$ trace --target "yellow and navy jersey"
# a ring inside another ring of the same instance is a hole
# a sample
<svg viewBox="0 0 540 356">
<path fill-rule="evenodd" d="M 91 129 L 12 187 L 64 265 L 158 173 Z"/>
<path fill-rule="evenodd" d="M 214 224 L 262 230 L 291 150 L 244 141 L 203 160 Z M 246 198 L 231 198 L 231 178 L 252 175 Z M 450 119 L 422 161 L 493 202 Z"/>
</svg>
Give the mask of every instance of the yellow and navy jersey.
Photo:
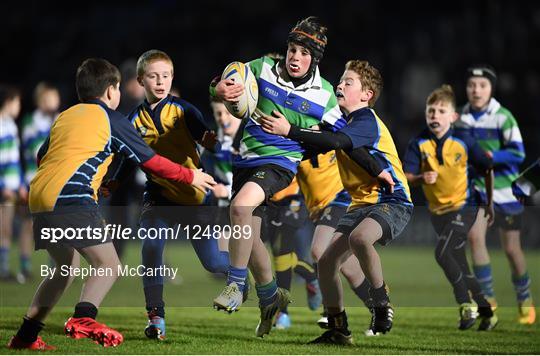
<svg viewBox="0 0 540 356">
<path fill-rule="evenodd" d="M 390 173 L 395 183 L 394 192 L 390 193 L 388 189 L 380 185 L 377 179 L 371 176 L 357 164 L 342 150 L 337 150 L 338 165 L 342 183 L 351 196 L 352 200 L 349 210 L 362 206 L 381 203 L 394 203 L 412 206 L 409 187 L 394 143 L 391 134 L 383 122 L 371 108 L 365 107 L 349 114 L 347 126 L 338 131 L 347 135 L 351 140 L 354 149 L 361 147 L 366 147 L 382 168 Z"/>
<path fill-rule="evenodd" d="M 427 199 L 430 212 L 437 215 L 443 214 L 461 209 L 468 201 L 471 189 L 469 169 L 470 163 L 485 171 L 490 165 L 489 159 L 477 143 L 469 136 L 464 133 L 456 133 L 451 129 L 442 137 L 438 139 L 427 129 L 410 142 L 404 159 L 404 169 L 406 173 L 419 174 L 429 171 L 434 171 L 438 173 L 435 184 L 422 185 L 423 191 Z M 468 202 L 472 204 L 472 199 Z"/>
<path fill-rule="evenodd" d="M 330 205 L 348 206 L 351 201 L 350 195 L 345 191 L 341 180 L 335 151 L 330 151 L 323 154 L 316 155 L 307 160 L 302 161 L 299 166 L 297 176 L 298 183 L 303 194 L 310 215 L 316 214 L 320 210 Z"/>
<path fill-rule="evenodd" d="M 102 101 L 96 100 L 73 106 L 60 114 L 53 124 L 49 135 L 39 152 L 40 162 L 37 172 L 30 184 L 29 206 L 32 213 L 51 212 L 67 209 L 71 209 L 75 206 L 84 207 L 97 207 L 97 192 L 114 154 L 119 153 L 136 164 L 141 164 L 156 155 L 144 142 L 122 114 L 110 109 Z"/>
<path fill-rule="evenodd" d="M 156 153 L 188 168 L 195 169 L 200 167 L 200 156 L 197 150 L 196 141 L 202 139 L 205 131 L 209 130 L 200 111 L 193 105 L 182 99 L 169 95 L 161 101 L 153 110 L 146 100 L 129 115 L 129 119 L 144 140 Z M 202 203 L 206 193 L 187 184 L 171 181 L 152 175 L 147 175 L 146 193 L 155 199 L 165 198 L 166 201 L 185 205 L 198 205 Z"/>
</svg>

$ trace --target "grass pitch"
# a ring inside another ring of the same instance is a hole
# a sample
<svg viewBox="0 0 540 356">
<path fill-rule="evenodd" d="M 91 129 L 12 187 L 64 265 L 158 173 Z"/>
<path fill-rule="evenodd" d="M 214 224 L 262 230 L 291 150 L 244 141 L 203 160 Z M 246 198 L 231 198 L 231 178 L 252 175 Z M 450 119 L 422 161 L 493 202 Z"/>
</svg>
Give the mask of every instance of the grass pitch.
<svg viewBox="0 0 540 356">
<path fill-rule="evenodd" d="M 345 285 L 345 301 L 355 342 L 354 347 L 337 347 L 305 344 L 322 332 L 315 323 L 320 315 L 307 309 L 304 285 L 297 280 L 293 285 L 293 301 L 289 310 L 293 324 L 289 330 L 275 330 L 263 339 L 255 338 L 255 328 L 259 317 L 254 294 L 240 311 L 230 315 L 210 309 L 211 301 L 223 288 L 223 279 L 213 277 L 203 270 L 189 244 L 171 243 L 167 248 L 167 263 L 180 268 L 181 284 L 166 283 L 165 288 L 167 331 L 167 341 L 161 342 L 146 339 L 143 332 L 146 321 L 142 284 L 139 278 L 125 278 L 117 282 L 105 300 L 98 316 L 99 320 L 122 332 L 126 340 L 118 348 L 103 348 L 86 339 L 72 340 L 63 336 L 63 323 L 71 314 L 80 292 L 82 280 L 76 280 L 47 321 L 46 329 L 41 334 L 47 342 L 57 346 L 58 350 L 50 353 L 69 354 L 421 354 L 540 354 L 540 323 L 530 326 L 517 325 L 517 314 L 507 261 L 499 250 L 492 253 L 495 287 L 499 304 L 499 324 L 493 332 L 457 331 L 457 307 L 454 303 L 450 287 L 436 263 L 431 249 L 391 246 L 381 250 L 385 277 L 391 289 L 390 296 L 396 308 L 394 327 L 389 335 L 367 338 L 362 335 L 369 323 L 370 315 Z M 11 351 L 3 346 L 16 331 L 38 283 L 38 279 L 25 285 L 0 283 L 0 353 L 25 353 Z M 540 296 L 540 252 L 527 253 L 527 260 L 533 285 L 532 296 Z M 139 246 L 133 243 L 128 249 L 123 262 L 133 265 L 139 264 Z M 39 275 L 39 265 L 47 261 L 45 254 L 38 252 L 34 263 L 35 271 Z"/>
</svg>

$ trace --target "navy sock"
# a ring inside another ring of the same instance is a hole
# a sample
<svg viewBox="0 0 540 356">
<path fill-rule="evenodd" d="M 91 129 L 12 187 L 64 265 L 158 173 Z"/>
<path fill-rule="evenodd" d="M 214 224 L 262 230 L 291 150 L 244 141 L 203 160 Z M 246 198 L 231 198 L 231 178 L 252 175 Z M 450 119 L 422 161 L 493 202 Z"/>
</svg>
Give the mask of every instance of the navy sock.
<svg viewBox="0 0 540 356">
<path fill-rule="evenodd" d="M 354 288 L 353 289 L 354 293 L 361 299 L 366 306 L 368 306 L 368 302 L 370 297 L 369 294 L 370 284 L 366 277 L 363 282 L 358 286 Z"/>
<path fill-rule="evenodd" d="M 96 318 L 98 311 L 96 306 L 89 302 L 79 302 L 75 307 L 75 311 L 73 317 L 76 318 L 88 317 L 94 319 Z"/>
<path fill-rule="evenodd" d="M 20 339 L 24 342 L 31 343 L 35 341 L 40 331 L 43 329 L 44 325 L 43 323 L 25 316 L 23 319 L 23 322 L 16 335 Z"/>
</svg>

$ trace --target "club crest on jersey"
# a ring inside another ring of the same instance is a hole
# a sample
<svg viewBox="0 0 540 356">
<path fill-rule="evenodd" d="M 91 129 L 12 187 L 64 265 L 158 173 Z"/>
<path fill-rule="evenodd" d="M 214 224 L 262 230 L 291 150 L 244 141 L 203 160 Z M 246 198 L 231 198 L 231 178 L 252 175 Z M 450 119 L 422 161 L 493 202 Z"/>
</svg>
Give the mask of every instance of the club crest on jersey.
<svg viewBox="0 0 540 356">
<path fill-rule="evenodd" d="M 456 163 L 460 161 L 462 157 L 462 154 L 460 153 L 456 153 L 455 158 L 455 163 Z"/>
<path fill-rule="evenodd" d="M 309 111 L 310 107 L 310 103 L 306 101 L 303 101 L 300 106 L 299 108 L 302 113 L 307 113 Z"/>
<path fill-rule="evenodd" d="M 459 226 L 464 226 L 464 223 L 462 219 L 462 215 L 461 214 L 457 214 L 455 218 L 452 222 L 452 224 Z"/>
</svg>

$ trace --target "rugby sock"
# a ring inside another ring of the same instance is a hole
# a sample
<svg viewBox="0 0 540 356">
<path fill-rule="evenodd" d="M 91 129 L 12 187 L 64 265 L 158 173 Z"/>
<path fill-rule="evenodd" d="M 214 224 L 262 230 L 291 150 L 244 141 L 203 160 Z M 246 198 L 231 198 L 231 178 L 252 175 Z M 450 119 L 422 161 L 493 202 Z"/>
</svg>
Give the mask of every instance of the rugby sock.
<svg viewBox="0 0 540 356">
<path fill-rule="evenodd" d="M 3 275 L 7 275 L 9 272 L 9 248 L 4 247 L 0 247 L 0 276 Z"/>
<path fill-rule="evenodd" d="M 495 295 L 493 287 L 493 280 L 491 267 L 490 263 L 485 265 L 474 265 L 473 268 L 474 273 L 480 285 L 485 296 L 493 298 Z"/>
<path fill-rule="evenodd" d="M 329 329 L 336 329 L 346 335 L 350 335 L 350 332 L 348 328 L 348 324 L 347 315 L 344 309 L 343 311 L 337 314 L 332 315 L 328 314 L 328 325 Z"/>
<path fill-rule="evenodd" d="M 369 290 L 371 285 L 370 284 L 366 277 L 363 282 L 358 286 L 353 288 L 352 289 L 357 296 L 361 299 L 366 306 L 369 307 Z"/>
<path fill-rule="evenodd" d="M 246 280 L 248 273 L 248 269 L 246 268 L 238 268 L 231 266 L 229 266 L 228 270 L 227 281 L 227 285 L 229 285 L 233 282 L 237 284 L 240 291 L 243 292 L 246 284 Z"/>
<path fill-rule="evenodd" d="M 517 276 L 512 276 L 512 281 L 516 293 L 516 297 L 518 302 L 522 302 L 527 299 L 530 298 L 530 280 L 529 276 L 527 272 L 525 272 L 522 276 L 516 277 Z"/>
<path fill-rule="evenodd" d="M 44 323 L 30 318 L 26 316 L 23 318 L 23 322 L 16 335 L 20 339 L 24 342 L 28 343 L 32 343 L 36 340 L 39 333 L 44 327 Z"/>
<path fill-rule="evenodd" d="M 370 287 L 369 291 L 369 295 L 373 300 L 374 304 L 377 306 L 384 306 L 390 302 L 386 285 L 383 281 L 383 285 L 381 287 L 377 288 Z"/>
<path fill-rule="evenodd" d="M 271 282 L 265 285 L 256 285 L 256 289 L 257 295 L 259 299 L 259 305 L 263 307 L 269 305 L 276 300 L 277 296 L 277 285 L 275 277 Z"/>
<path fill-rule="evenodd" d="M 21 254 L 20 257 L 20 267 L 21 271 L 26 272 L 30 272 L 31 270 L 31 264 L 30 257 L 27 255 Z"/>
<path fill-rule="evenodd" d="M 467 288 L 472 298 L 478 305 L 480 312 L 484 309 L 491 309 L 490 303 L 486 300 L 481 287 L 478 281 L 473 273 L 471 272 L 469 264 L 467 260 L 465 248 L 466 242 L 464 238 L 464 242 L 454 248 L 453 253 L 453 257 L 460 267 Z M 485 315 L 487 313 L 481 312 L 481 315 Z"/>
<path fill-rule="evenodd" d="M 79 302 L 75 307 L 75 311 L 73 315 L 74 318 L 79 318 L 88 317 L 94 319 L 96 318 L 98 311 L 97 307 L 91 303 L 89 302 Z"/>
<path fill-rule="evenodd" d="M 165 316 L 165 310 L 163 306 L 159 307 L 146 307 L 147 313 L 153 313 L 153 314 L 162 318 L 166 317 Z"/>
<path fill-rule="evenodd" d="M 154 311 L 159 316 L 163 318 L 165 317 L 165 313 L 164 308 L 165 305 L 163 299 L 163 284 L 158 284 L 144 287 L 144 291 L 146 303 L 146 308 L 147 312 Z"/>
</svg>

